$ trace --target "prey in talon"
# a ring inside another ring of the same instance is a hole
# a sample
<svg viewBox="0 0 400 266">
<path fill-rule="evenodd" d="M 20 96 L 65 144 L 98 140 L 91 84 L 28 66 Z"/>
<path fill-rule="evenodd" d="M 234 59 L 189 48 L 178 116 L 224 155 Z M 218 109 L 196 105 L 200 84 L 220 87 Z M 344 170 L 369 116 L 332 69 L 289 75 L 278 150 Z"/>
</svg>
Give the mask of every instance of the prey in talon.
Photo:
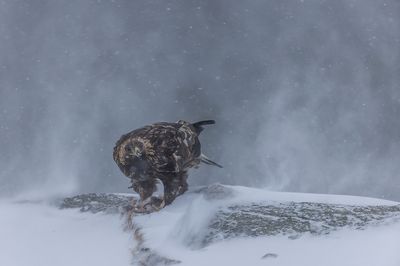
<svg viewBox="0 0 400 266">
<path fill-rule="evenodd" d="M 180 120 L 175 123 L 161 122 L 146 126 L 132 131 L 124 135 L 118 140 L 114 149 L 113 156 L 114 160 L 122 172 L 130 179 L 133 190 L 139 194 L 140 198 L 133 208 L 134 211 L 144 213 L 157 211 L 170 204 L 180 195 L 187 191 L 188 187 L 187 181 L 189 168 L 196 168 L 202 163 L 216 166 L 222 168 L 222 166 L 214 162 L 203 154 L 202 155 L 200 142 L 198 138 L 205 125 L 215 124 L 215 120 L 208 120 L 191 123 Z"/>
</svg>

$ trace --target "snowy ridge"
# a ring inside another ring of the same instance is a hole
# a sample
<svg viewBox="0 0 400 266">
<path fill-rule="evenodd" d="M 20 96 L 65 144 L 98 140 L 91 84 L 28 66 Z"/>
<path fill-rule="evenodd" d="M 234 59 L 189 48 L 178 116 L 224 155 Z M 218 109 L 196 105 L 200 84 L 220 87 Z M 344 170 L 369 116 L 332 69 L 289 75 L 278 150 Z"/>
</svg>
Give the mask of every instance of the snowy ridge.
<svg viewBox="0 0 400 266">
<path fill-rule="evenodd" d="M 348 196 L 273 192 L 256 189 L 215 184 L 208 187 L 192 189 L 180 197 L 171 205 L 156 213 L 127 216 L 131 239 L 130 245 L 125 244 L 126 250 L 130 250 L 131 258 L 127 263 L 133 265 L 157 266 L 178 264 L 194 266 L 201 265 L 267 265 L 322 265 L 331 266 L 356 265 L 396 266 L 400 265 L 400 257 L 398 250 L 400 243 L 400 206 L 397 202 L 368 198 Z M 90 212 L 103 217 L 116 217 L 110 214 L 122 213 L 126 215 L 134 195 L 126 194 L 96 194 L 92 193 L 64 199 L 61 208 L 77 208 L 82 212 Z"/>
<path fill-rule="evenodd" d="M 135 217 L 135 221 L 141 229 L 146 245 L 158 254 L 181 261 L 181 265 L 266 265 L 264 260 L 268 259 L 270 265 L 310 265 L 332 265 L 389 265 L 398 266 L 400 261 L 397 249 L 400 245 L 399 230 L 400 205 L 396 202 L 361 197 L 286 193 L 282 193 L 239 187 L 212 185 L 212 186 L 188 193 L 181 197 L 172 205 L 157 213 Z M 380 263 L 364 264 L 373 261 L 379 261 Z M 343 253 L 344 257 L 337 255 Z M 331 258 L 328 262 L 325 258 Z"/>
</svg>

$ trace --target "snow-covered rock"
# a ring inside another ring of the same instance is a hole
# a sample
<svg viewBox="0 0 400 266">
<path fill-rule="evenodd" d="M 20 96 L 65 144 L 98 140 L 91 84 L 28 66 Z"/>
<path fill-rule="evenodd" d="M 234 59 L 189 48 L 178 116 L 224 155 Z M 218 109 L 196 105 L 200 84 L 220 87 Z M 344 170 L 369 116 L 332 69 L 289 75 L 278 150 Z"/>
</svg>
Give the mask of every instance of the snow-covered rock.
<svg viewBox="0 0 400 266">
<path fill-rule="evenodd" d="M 135 197 L 132 195 L 123 194 L 91 193 L 83 194 L 63 199 L 60 205 L 60 209 L 77 208 L 83 212 L 87 212 L 96 213 L 100 212 L 111 213 L 122 213 L 128 208 L 130 203 Z"/>
<path fill-rule="evenodd" d="M 134 262 L 143 265 L 170 265 L 179 263 L 183 265 L 242 265 L 246 263 L 250 265 L 264 265 L 266 259 L 273 265 L 292 265 L 296 260 L 296 265 L 387 265 L 398 266 L 400 261 L 398 250 L 400 246 L 400 203 L 370 198 L 347 196 L 273 192 L 264 190 L 215 184 L 207 187 L 193 189 L 180 197 L 171 205 L 158 212 L 147 214 L 133 215 L 131 222 L 137 244 L 133 251 Z M 62 208 L 78 208 L 82 211 L 113 213 L 117 212 L 126 213 L 133 196 L 124 194 L 87 194 L 65 199 L 61 205 Z"/>
<path fill-rule="evenodd" d="M 288 235 L 289 238 L 296 238 L 307 233 L 314 235 L 328 234 L 334 231 L 345 227 L 353 229 L 363 229 L 370 225 L 377 225 L 391 222 L 400 219 L 400 205 L 394 206 L 359 206 L 335 204 L 329 204 L 310 202 L 287 202 L 283 203 L 268 204 L 256 203 L 244 205 L 234 205 L 218 210 L 214 217 L 207 226 L 207 233 L 202 240 L 205 245 L 219 240 L 245 236 L 255 237 L 259 236 Z"/>
</svg>

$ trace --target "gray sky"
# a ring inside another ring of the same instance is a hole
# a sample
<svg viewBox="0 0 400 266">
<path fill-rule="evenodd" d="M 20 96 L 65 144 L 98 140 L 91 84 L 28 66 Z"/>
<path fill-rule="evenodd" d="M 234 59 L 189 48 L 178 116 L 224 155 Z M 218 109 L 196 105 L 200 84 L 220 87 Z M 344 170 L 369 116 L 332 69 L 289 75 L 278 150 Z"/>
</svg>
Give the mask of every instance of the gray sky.
<svg viewBox="0 0 400 266">
<path fill-rule="evenodd" d="M 222 170 L 205 166 L 192 172 L 189 183 L 196 185 L 218 182 L 293 191 L 365 195 L 400 200 L 400 133 L 400 2 L 396 0 L 384 1 L 368 0 L 240 1 L 200 0 L 196 1 L 68 0 L 4 0 L 0 5 L 0 195 L 24 193 L 58 194 L 85 191 L 127 191 L 128 181 L 119 171 L 112 159 L 112 148 L 120 135 L 140 126 L 157 121 L 216 119 L 218 124 L 204 131 L 202 136 L 203 152 L 226 167 Z"/>
</svg>

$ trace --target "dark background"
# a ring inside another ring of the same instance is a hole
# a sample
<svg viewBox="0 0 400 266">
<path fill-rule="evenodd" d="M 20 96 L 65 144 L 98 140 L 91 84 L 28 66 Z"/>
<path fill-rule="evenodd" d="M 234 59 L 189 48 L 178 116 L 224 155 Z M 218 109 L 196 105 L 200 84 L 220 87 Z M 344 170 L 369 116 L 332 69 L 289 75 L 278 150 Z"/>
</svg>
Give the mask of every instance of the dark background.
<svg viewBox="0 0 400 266">
<path fill-rule="evenodd" d="M 128 181 L 119 171 L 112 159 L 112 148 L 120 135 L 140 126 L 157 121 L 216 119 L 218 124 L 205 130 L 202 136 L 203 151 L 211 158 L 224 165 L 224 169 L 204 167 L 192 172 L 189 183 L 196 185 L 218 182 L 269 188 L 275 190 L 364 195 L 400 200 L 400 119 L 400 1 L 358 0 L 303 0 L 236 1 L 206 0 L 191 1 L 85 0 L 0 0 L 0 195 L 5 196 L 27 193 L 34 195 L 56 195 L 89 191 L 127 192 Z"/>
</svg>

